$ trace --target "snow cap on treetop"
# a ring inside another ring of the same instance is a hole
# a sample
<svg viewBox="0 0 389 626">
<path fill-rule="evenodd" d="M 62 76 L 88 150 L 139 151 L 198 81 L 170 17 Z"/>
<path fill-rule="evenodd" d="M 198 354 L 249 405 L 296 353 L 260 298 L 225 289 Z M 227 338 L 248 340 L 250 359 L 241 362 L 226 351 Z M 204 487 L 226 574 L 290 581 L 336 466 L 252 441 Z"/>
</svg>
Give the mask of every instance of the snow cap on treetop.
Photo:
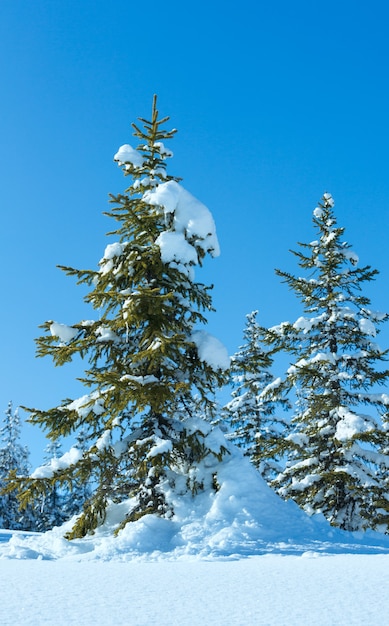
<svg viewBox="0 0 389 626">
<path fill-rule="evenodd" d="M 335 204 L 334 200 L 331 194 L 327 192 L 323 194 L 323 205 L 320 207 L 316 207 L 313 212 L 314 217 L 317 219 L 321 219 L 323 215 L 323 207 L 326 208 L 333 208 Z"/>
<path fill-rule="evenodd" d="M 335 203 L 333 198 L 331 194 L 327 192 L 323 194 L 323 198 L 327 207 L 334 207 Z"/>
<path fill-rule="evenodd" d="M 135 167 L 141 167 L 143 163 L 143 159 L 142 155 L 128 144 L 125 144 L 120 147 L 118 151 L 114 156 L 114 161 L 117 161 L 119 166 L 127 164 L 131 164 Z"/>
</svg>

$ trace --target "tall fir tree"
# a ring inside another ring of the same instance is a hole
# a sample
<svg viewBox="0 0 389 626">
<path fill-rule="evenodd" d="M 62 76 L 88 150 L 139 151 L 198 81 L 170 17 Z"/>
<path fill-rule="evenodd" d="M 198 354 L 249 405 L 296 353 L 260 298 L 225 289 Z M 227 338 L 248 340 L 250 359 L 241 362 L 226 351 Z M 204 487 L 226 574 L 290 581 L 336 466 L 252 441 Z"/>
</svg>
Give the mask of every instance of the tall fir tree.
<svg viewBox="0 0 389 626">
<path fill-rule="evenodd" d="M 136 149 L 127 144 L 121 147 L 114 158 L 133 181 L 124 193 L 110 198 L 115 207 L 107 215 L 118 222 L 118 227 L 108 235 L 117 237 L 106 248 L 97 270 L 79 270 L 61 266 L 64 271 L 90 287 L 86 300 L 98 311 L 98 320 L 80 322 L 69 326 L 50 321 L 42 325 L 47 334 L 37 339 L 38 356 L 51 355 L 55 365 L 62 365 L 78 355 L 89 360 L 89 367 L 81 380 L 89 390 L 85 396 L 75 400 L 67 399 L 59 406 L 47 411 L 31 410 L 31 421 L 45 428 L 52 439 L 66 436 L 82 428 L 87 433 L 88 449 L 83 452 L 75 447 L 58 459 L 49 476 L 46 468 L 36 470 L 28 481 L 18 481 L 11 477 L 11 486 L 18 482 L 21 501 L 25 503 L 56 482 L 93 482 L 94 491 L 68 537 L 79 537 L 91 532 L 104 521 L 109 502 L 120 502 L 129 497 L 127 512 L 119 528 L 149 513 L 168 517 L 174 513 L 171 494 L 208 488 L 216 490 L 215 470 L 207 473 L 204 468 L 220 461 L 225 451 L 221 440 L 216 444 L 208 425 L 192 419 L 188 410 L 194 391 L 199 395 L 205 414 L 215 389 L 222 384 L 229 361 L 224 346 L 196 325 L 206 324 L 205 312 L 213 310 L 210 289 L 194 280 L 194 266 L 201 266 L 205 255 L 217 256 L 219 251 L 214 222 L 209 210 L 181 186 L 178 179 L 166 173 L 166 161 L 173 155 L 163 142 L 172 138 L 176 130 L 167 131 L 162 128 L 169 118 L 160 119 L 154 97 L 151 120 L 140 118 L 142 125 L 133 124 L 134 134 L 140 142 Z M 201 464 L 205 472 L 198 471 Z"/>
<path fill-rule="evenodd" d="M 232 358 L 230 371 L 232 388 L 232 400 L 224 406 L 221 414 L 230 427 L 230 439 L 245 451 L 267 482 L 272 481 L 281 469 L 280 462 L 283 455 L 283 443 L 286 435 L 287 423 L 285 419 L 277 414 L 277 410 L 282 412 L 288 406 L 288 402 L 284 396 L 280 377 L 275 379 L 271 372 L 273 358 L 269 350 L 265 346 L 266 329 L 260 326 L 257 321 L 257 310 L 246 316 L 246 326 L 244 332 L 244 343 Z"/>
<path fill-rule="evenodd" d="M 379 467 L 389 468 L 389 457 L 381 452 L 388 438 L 382 426 L 382 417 L 388 409 L 389 396 L 378 392 L 379 386 L 389 382 L 389 371 L 384 368 L 388 350 L 382 350 L 376 342 L 379 324 L 387 320 L 389 316 L 369 309 L 370 301 L 363 293 L 363 283 L 373 281 L 378 272 L 369 266 L 358 267 L 359 260 L 347 242 L 342 240 L 344 229 L 337 226 L 332 196 L 326 192 L 313 215 L 313 222 L 319 238 L 307 244 L 300 244 L 300 251 L 294 252 L 300 267 L 307 274 L 304 278 L 277 269 L 277 273 L 301 301 L 304 307 L 304 315 L 293 323 L 285 322 L 269 330 L 268 337 L 270 344 L 289 353 L 295 360 L 287 371 L 286 384 L 296 392 L 297 399 L 292 420 L 292 432 L 286 440 L 289 458 L 287 466 L 276 480 L 275 484 L 281 497 L 293 499 L 310 513 L 321 512 L 334 525 L 349 531 L 375 527 L 378 523 L 377 513 L 383 484 L 379 476 Z"/>
<path fill-rule="evenodd" d="M 29 452 L 27 446 L 22 446 L 20 442 L 21 428 L 21 423 L 18 409 L 13 410 L 12 402 L 9 402 L 5 415 L 4 424 L 0 431 L 0 438 L 1 442 L 0 453 L 0 527 L 3 528 L 17 530 L 32 530 L 34 527 L 34 513 L 31 505 L 21 511 L 17 495 L 15 490 L 9 491 L 5 493 L 1 493 L 6 486 L 6 479 L 10 471 L 13 471 L 20 476 L 28 476 L 29 472 Z"/>
</svg>

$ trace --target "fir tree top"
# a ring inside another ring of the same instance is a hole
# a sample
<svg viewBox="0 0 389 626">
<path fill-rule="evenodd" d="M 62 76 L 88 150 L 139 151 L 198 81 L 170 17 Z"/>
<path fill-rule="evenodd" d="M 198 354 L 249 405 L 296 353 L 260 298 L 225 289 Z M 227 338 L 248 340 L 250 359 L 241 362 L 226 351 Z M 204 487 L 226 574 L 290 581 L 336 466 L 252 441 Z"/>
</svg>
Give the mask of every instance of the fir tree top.
<svg viewBox="0 0 389 626">
<path fill-rule="evenodd" d="M 273 339 L 280 333 L 292 332 L 293 337 L 298 332 L 301 340 L 316 328 L 322 330 L 322 324 L 326 325 L 330 351 L 335 353 L 352 340 L 352 335 L 347 334 L 347 340 L 342 341 L 341 334 L 346 321 L 354 324 L 354 345 L 361 341 L 373 347 L 374 339 L 379 331 L 377 326 L 389 318 L 388 314 L 374 311 L 369 308 L 370 300 L 362 291 L 362 283 L 374 280 L 379 271 L 368 266 L 359 267 L 359 258 L 347 241 L 342 240 L 345 228 L 337 226 L 333 208 L 334 201 L 330 193 L 325 193 L 321 201 L 313 213 L 313 223 L 319 238 L 308 243 L 299 243 L 300 251 L 291 251 L 298 259 L 299 266 L 309 274 L 304 276 L 297 276 L 281 270 L 275 272 L 281 277 L 302 301 L 305 313 L 315 313 L 313 317 L 302 316 L 292 324 L 286 323 L 270 329 Z M 334 331 L 336 327 L 339 340 L 334 344 Z M 377 347 L 377 352 L 384 356 L 384 352 Z"/>
</svg>

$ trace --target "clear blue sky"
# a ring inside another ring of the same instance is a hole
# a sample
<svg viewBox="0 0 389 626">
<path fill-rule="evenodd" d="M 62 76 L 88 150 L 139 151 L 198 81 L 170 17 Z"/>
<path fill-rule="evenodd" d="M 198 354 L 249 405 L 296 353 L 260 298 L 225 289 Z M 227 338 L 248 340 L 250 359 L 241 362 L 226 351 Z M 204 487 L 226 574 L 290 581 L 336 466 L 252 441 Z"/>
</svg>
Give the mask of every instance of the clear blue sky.
<svg viewBox="0 0 389 626">
<path fill-rule="evenodd" d="M 171 117 L 171 126 L 180 130 L 169 146 L 174 154 L 169 173 L 182 177 L 184 186 L 211 209 L 216 222 L 223 255 L 197 272 L 198 281 L 215 284 L 214 303 L 218 312 L 210 318 L 209 328 L 234 352 L 240 343 L 246 313 L 259 308 L 259 323 L 272 325 L 302 314 L 297 301 L 274 275 L 274 268 L 296 271 L 290 248 L 314 238 L 311 218 L 314 207 L 324 191 L 333 193 L 338 221 L 361 261 L 381 271 L 368 293 L 375 309 L 389 311 L 388 280 L 389 181 L 388 170 L 389 123 L 388 2 L 290 0 L 207 1 L 126 2 L 94 0 L 1 0 L 0 5 L 0 163 L 2 199 L 1 253 L 2 257 L 1 356 L 0 411 L 5 410 L 8 402 L 47 409 L 84 392 L 73 380 L 84 372 L 80 364 L 55 369 L 49 358 L 36 360 L 34 338 L 40 334 L 38 325 L 49 319 L 71 324 L 92 315 L 83 303 L 83 290 L 56 268 L 56 263 L 81 268 L 95 268 L 108 241 L 104 234 L 113 226 L 101 213 L 108 209 L 108 194 L 124 191 L 126 181 L 112 159 L 119 145 L 132 142 L 130 122 L 150 114 L 153 93 L 158 93 L 160 113 Z M 40 431 L 26 426 L 22 435 L 32 452 L 32 462 L 40 461 L 45 443 Z M 382 331 L 380 345 L 389 346 L 389 330 Z"/>
</svg>

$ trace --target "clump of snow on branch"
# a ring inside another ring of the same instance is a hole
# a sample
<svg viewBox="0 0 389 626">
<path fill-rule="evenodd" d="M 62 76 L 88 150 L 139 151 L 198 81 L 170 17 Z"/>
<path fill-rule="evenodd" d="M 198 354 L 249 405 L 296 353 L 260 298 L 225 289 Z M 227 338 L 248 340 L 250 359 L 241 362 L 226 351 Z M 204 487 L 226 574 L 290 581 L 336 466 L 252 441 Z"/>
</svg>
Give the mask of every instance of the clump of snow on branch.
<svg viewBox="0 0 389 626">
<path fill-rule="evenodd" d="M 180 265 L 195 265 L 198 261 L 197 253 L 195 249 L 185 238 L 183 233 L 172 231 L 164 231 L 158 237 L 155 242 L 160 248 L 162 261 L 165 263 L 175 262 Z"/>
<path fill-rule="evenodd" d="M 73 446 L 71 449 L 59 458 L 52 458 L 49 464 L 41 466 L 35 469 L 33 473 L 31 474 L 31 478 L 37 479 L 50 478 L 53 476 L 56 471 L 63 470 L 76 463 L 81 459 L 83 454 L 81 450 Z"/>
<path fill-rule="evenodd" d="M 171 180 L 170 181 L 157 185 L 154 189 L 146 191 L 143 196 L 143 200 L 150 205 L 162 207 L 168 224 L 172 217 L 172 231 L 184 235 L 191 245 L 201 248 L 205 253 L 209 252 L 214 258 L 220 254 L 220 250 L 216 232 L 215 224 L 210 210 L 179 184 L 175 181 Z M 164 254 L 167 254 L 165 244 L 165 250 Z M 175 244 L 179 240 L 174 240 Z"/>
<path fill-rule="evenodd" d="M 73 401 L 65 406 L 66 410 L 71 411 L 76 411 L 78 415 L 82 418 L 86 417 L 91 411 L 96 415 L 101 415 L 104 411 L 103 400 L 98 392 L 93 392 L 93 393 L 85 395 Z"/>
<path fill-rule="evenodd" d="M 373 427 L 371 423 L 371 418 L 364 419 L 363 416 L 354 413 L 344 407 L 339 407 L 337 412 L 340 419 L 337 424 L 336 428 L 335 437 L 338 441 L 349 441 L 351 438 L 356 437 L 361 434 L 373 430 Z"/>
<path fill-rule="evenodd" d="M 304 334 L 308 333 L 315 325 L 319 325 L 325 318 L 325 313 L 311 318 L 299 317 L 293 325 L 294 329 L 303 331 Z"/>
<path fill-rule="evenodd" d="M 116 333 L 109 328 L 105 326 L 100 326 L 100 327 L 96 329 L 95 333 L 97 337 L 96 341 L 99 342 L 112 342 L 116 343 L 120 342 L 120 339 Z"/>
<path fill-rule="evenodd" d="M 141 167 L 143 164 L 143 158 L 140 152 L 139 152 L 133 148 L 128 144 L 125 144 L 120 147 L 118 151 L 114 156 L 114 160 L 117 161 L 119 166 L 130 164 L 135 167 Z"/>
<path fill-rule="evenodd" d="M 327 192 L 323 194 L 323 199 L 326 201 L 326 205 L 331 208 L 335 206 L 335 203 L 333 198 L 331 194 Z"/>
<path fill-rule="evenodd" d="M 375 337 L 377 332 L 374 324 L 370 320 L 363 318 L 359 320 L 359 327 L 361 331 L 362 332 L 367 335 Z"/>
<path fill-rule="evenodd" d="M 126 244 L 123 242 L 116 242 L 107 245 L 105 249 L 104 254 L 102 258 L 99 262 L 101 274 L 106 274 L 112 270 L 113 266 L 113 259 L 122 255 Z"/>
<path fill-rule="evenodd" d="M 125 374 L 120 379 L 121 382 L 124 381 L 132 382 L 139 385 L 147 385 L 160 382 L 158 378 L 154 375 L 140 376 Z"/>
<path fill-rule="evenodd" d="M 213 370 L 227 370 L 230 365 L 230 359 L 226 348 L 218 339 L 203 330 L 193 331 L 190 339 L 195 343 L 200 360 L 208 364 Z"/>
<path fill-rule="evenodd" d="M 79 331 L 72 327 L 61 323 L 53 322 L 50 326 L 50 332 L 53 337 L 58 337 L 62 343 L 67 343 L 76 337 Z"/>
<path fill-rule="evenodd" d="M 149 451 L 146 458 L 152 458 L 162 454 L 164 454 L 172 451 L 173 447 L 172 441 L 164 439 L 155 436 L 155 444 Z"/>
<path fill-rule="evenodd" d="M 102 261 L 100 261 L 100 263 L 104 260 L 108 260 L 113 258 L 122 254 L 124 249 L 124 244 L 119 242 L 114 242 L 116 243 L 109 244 L 106 246 L 104 254 Z"/>
<path fill-rule="evenodd" d="M 157 148 L 160 156 L 164 159 L 173 157 L 173 153 L 170 149 L 166 148 L 163 142 L 158 141 L 153 144 L 155 149 L 156 148 Z"/>
<path fill-rule="evenodd" d="M 101 451 L 106 449 L 110 447 L 112 440 L 111 430 L 107 430 L 103 432 L 103 433 L 98 439 L 96 442 L 95 447 L 96 445 L 97 450 Z"/>
</svg>

